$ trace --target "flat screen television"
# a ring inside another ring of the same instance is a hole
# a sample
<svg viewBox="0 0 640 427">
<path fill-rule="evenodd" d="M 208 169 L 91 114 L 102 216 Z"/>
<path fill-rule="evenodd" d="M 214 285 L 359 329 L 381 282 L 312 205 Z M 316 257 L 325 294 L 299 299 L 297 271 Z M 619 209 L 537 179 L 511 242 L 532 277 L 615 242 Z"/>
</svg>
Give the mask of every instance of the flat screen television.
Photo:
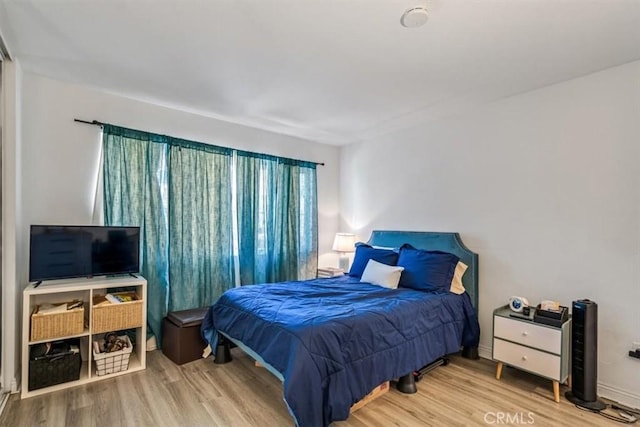
<svg viewBox="0 0 640 427">
<path fill-rule="evenodd" d="M 86 277 L 135 273 L 140 272 L 139 257 L 139 251 L 140 227 L 91 226 L 32 225 L 30 231 L 30 247 L 29 282 L 36 282 L 67 278 Z"/>
</svg>

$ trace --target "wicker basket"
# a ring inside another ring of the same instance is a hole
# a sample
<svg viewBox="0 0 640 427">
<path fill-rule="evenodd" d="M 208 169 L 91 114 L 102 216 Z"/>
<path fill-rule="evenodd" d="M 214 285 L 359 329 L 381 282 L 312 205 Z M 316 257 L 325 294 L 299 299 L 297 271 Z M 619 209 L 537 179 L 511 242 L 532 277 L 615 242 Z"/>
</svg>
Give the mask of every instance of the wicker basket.
<svg viewBox="0 0 640 427">
<path fill-rule="evenodd" d="M 125 335 L 118 337 L 128 343 L 128 347 L 118 351 L 106 353 L 100 353 L 100 347 L 98 342 L 93 341 L 93 354 L 96 367 L 96 374 L 99 376 L 128 370 L 130 356 L 133 349 L 130 339 Z"/>
<path fill-rule="evenodd" d="M 34 312 L 31 316 L 31 331 L 30 340 L 35 341 L 46 340 L 77 335 L 83 333 L 84 329 L 84 307 L 79 307 L 64 312 L 54 313 L 40 313 Z"/>
<path fill-rule="evenodd" d="M 100 301 L 104 301 L 104 298 L 99 296 L 94 297 L 94 305 L 92 308 L 92 333 L 101 333 L 109 331 L 115 331 L 140 327 L 142 326 L 143 310 L 144 301 L 140 300 L 139 296 L 136 294 L 136 300 L 129 302 L 125 302 L 117 304 L 95 305 Z"/>
</svg>

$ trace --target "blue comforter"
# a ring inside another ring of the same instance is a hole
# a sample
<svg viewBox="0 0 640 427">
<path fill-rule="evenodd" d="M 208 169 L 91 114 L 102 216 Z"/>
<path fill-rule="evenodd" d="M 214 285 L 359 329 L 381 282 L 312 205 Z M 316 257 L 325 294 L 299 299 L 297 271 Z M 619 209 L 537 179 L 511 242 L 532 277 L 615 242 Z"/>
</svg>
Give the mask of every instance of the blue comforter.
<svg viewBox="0 0 640 427">
<path fill-rule="evenodd" d="M 459 351 L 461 345 L 478 346 L 479 328 L 476 313 L 467 294 L 427 293 L 403 288 L 392 290 L 361 282 L 357 279 L 346 276 L 340 278 L 246 286 L 229 290 L 209 309 L 202 326 L 203 337 L 215 348 L 218 330 L 249 347 L 284 377 L 284 399 L 300 427 L 325 426 L 334 421 L 347 419 L 351 406 L 379 384 L 407 374 L 447 354 Z"/>
</svg>

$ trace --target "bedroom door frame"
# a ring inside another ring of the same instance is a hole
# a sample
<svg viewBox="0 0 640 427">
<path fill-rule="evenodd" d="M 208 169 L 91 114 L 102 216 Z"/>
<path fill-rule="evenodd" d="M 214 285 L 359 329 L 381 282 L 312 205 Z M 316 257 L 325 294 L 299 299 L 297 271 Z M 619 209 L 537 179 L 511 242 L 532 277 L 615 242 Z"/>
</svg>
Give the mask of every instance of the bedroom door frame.
<svg viewBox="0 0 640 427">
<path fill-rule="evenodd" d="M 19 262 L 24 258 L 19 255 L 22 248 L 19 231 L 21 227 L 21 206 L 20 202 L 21 186 L 21 165 L 20 161 L 21 141 L 21 104 L 22 72 L 19 62 L 13 61 L 5 50 L 2 62 L 2 91 L 0 101 L 2 105 L 0 112 L 2 116 L 2 165 L 1 196 L 2 200 L 1 243 L 2 252 L 1 277 L 2 308 L 1 313 L 1 345 L 0 386 L 3 392 L 16 393 L 19 389 L 20 347 L 21 336 L 18 332 L 21 327 L 20 307 L 22 306 Z M 0 42 L 0 51 L 4 47 Z"/>
<path fill-rule="evenodd" d="M 4 252 L 2 249 L 3 238 L 2 240 L 3 198 L 4 191 L 3 169 L 3 154 L 4 149 L 3 138 L 3 123 L 4 117 L 3 86 L 2 84 L 4 56 L 0 48 L 0 261 L 0 349 L 0 415 L 6 404 L 8 396 L 8 390 L 5 390 L 3 378 L 4 378 L 4 373 L 2 360 L 3 356 L 3 347 L 5 323 L 3 315 L 3 284 L 4 282 L 2 273 L 4 269 Z"/>
</svg>

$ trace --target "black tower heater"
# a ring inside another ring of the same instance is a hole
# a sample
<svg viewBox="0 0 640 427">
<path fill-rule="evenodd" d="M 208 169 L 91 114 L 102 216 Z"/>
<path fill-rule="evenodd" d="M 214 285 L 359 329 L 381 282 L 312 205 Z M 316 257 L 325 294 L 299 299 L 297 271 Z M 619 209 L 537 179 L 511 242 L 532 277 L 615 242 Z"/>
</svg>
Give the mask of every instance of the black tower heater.
<svg viewBox="0 0 640 427">
<path fill-rule="evenodd" d="M 572 302 L 572 339 L 571 354 L 572 364 L 571 370 L 572 376 L 572 385 L 571 390 L 565 393 L 565 397 L 571 402 L 580 407 L 595 411 L 600 411 L 606 408 L 605 404 L 597 399 L 597 304 L 587 299 Z"/>
</svg>

